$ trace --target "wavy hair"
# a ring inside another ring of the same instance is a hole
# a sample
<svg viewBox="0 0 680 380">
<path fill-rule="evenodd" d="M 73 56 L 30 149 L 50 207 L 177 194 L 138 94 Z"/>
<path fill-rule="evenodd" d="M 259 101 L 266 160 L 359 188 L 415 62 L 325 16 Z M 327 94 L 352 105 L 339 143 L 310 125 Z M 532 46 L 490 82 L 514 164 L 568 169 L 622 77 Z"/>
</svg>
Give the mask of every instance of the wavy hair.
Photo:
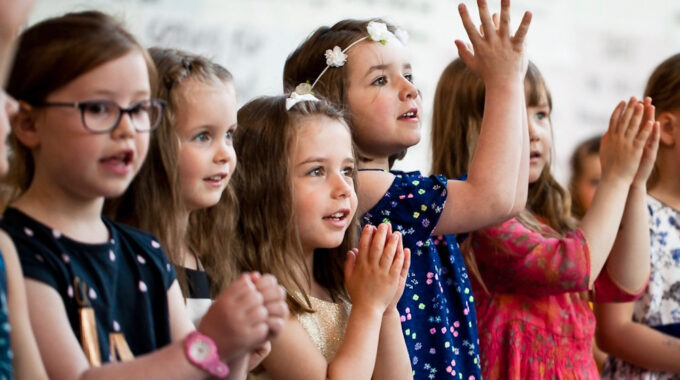
<svg viewBox="0 0 680 380">
<path fill-rule="evenodd" d="M 344 261 L 348 250 L 356 244 L 357 220 L 353 218 L 340 247 L 329 249 L 315 249 L 312 269 L 306 268 L 300 240 L 295 221 L 293 202 L 293 188 L 290 164 L 291 147 L 301 121 L 307 118 L 319 115 L 344 122 L 344 114 L 325 100 L 300 102 L 287 111 L 285 104 L 286 96 L 258 97 L 245 105 L 238 112 L 238 127 L 234 140 L 239 163 L 232 182 L 240 203 L 240 210 L 237 222 L 238 263 L 241 270 L 274 274 L 287 291 L 287 303 L 294 314 L 312 311 L 303 281 L 311 282 L 312 278 L 329 291 L 332 300 L 349 300 L 344 284 Z M 296 276 L 297 272 L 305 273 L 304 280 Z"/>
<path fill-rule="evenodd" d="M 292 92 L 299 83 L 313 83 L 326 66 L 325 51 L 339 45 L 343 49 L 358 40 L 367 36 L 367 26 L 372 21 L 384 23 L 392 34 L 397 30 L 395 26 L 378 18 L 362 20 L 348 19 L 342 20 L 330 27 L 322 26 L 316 30 L 288 56 L 284 65 L 283 82 L 284 92 Z M 329 68 L 319 80 L 314 88 L 315 94 L 319 94 L 345 113 L 345 121 L 352 129 L 351 111 L 348 107 L 347 96 L 347 65 Z M 407 149 L 388 157 L 390 168 L 397 161 L 405 157 Z M 359 157 L 363 160 L 367 159 Z"/>
<path fill-rule="evenodd" d="M 232 83 L 232 75 L 223 67 L 203 57 L 174 49 L 150 48 L 149 52 L 158 70 L 159 86 L 155 96 L 167 102 L 161 123 L 151 137 L 148 156 L 140 171 L 121 198 L 107 205 L 107 212 L 117 220 L 150 232 L 157 236 L 166 250 L 169 258 L 177 270 L 178 281 L 186 297 L 187 291 L 186 272 L 184 267 L 183 246 L 198 256 L 211 280 L 213 297 L 236 276 L 230 241 L 233 235 L 235 218 L 238 211 L 236 198 L 230 185 L 225 188 L 218 205 L 191 212 L 188 223 L 180 218 L 187 212 L 181 197 L 178 160 L 179 142 L 175 127 L 175 115 L 182 111 L 183 83 L 188 80 L 194 80 L 207 85 L 214 83 Z"/>
</svg>

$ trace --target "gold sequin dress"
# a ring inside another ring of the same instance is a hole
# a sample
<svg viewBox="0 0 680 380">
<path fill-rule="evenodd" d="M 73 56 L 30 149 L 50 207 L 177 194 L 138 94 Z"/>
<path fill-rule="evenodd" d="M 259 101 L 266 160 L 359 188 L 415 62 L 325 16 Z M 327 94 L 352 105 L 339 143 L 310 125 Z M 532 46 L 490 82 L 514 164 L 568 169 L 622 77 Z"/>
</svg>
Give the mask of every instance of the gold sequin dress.
<svg viewBox="0 0 680 380">
<path fill-rule="evenodd" d="M 345 302 L 335 303 L 326 301 L 309 296 L 311 307 L 316 312 L 312 313 L 297 314 L 297 317 L 299 322 L 328 362 L 333 359 L 343 339 L 351 308 L 350 304 Z M 248 375 L 247 380 L 267 380 L 271 379 L 261 366 Z"/>
</svg>

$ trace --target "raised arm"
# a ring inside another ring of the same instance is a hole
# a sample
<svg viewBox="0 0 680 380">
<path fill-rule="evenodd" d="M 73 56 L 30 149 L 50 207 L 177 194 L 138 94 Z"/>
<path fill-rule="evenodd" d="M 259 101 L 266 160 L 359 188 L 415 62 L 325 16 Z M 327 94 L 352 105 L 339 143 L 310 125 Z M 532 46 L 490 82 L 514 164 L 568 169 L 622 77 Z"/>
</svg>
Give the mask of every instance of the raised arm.
<svg viewBox="0 0 680 380">
<path fill-rule="evenodd" d="M 0 87 L 4 88 L 6 76 L 11 65 L 14 54 L 14 48 L 15 42 L 19 29 L 26 20 L 29 12 L 32 7 L 34 0 L 10 0 L 6 1 L 0 1 Z"/>
<path fill-rule="evenodd" d="M 596 338 L 599 347 L 611 355 L 638 366 L 654 371 L 660 371 L 680 373 L 680 339 L 665 334 L 643 324 L 633 321 L 634 303 L 595 303 L 595 313 L 597 320 Z"/>
<path fill-rule="evenodd" d="M 641 124 L 644 109 L 643 104 L 633 97 L 627 104 L 620 102 L 612 114 L 608 131 L 603 135 L 600 153 L 602 169 L 602 178 L 589 208 L 579 225 L 587 239 L 591 254 L 590 279 L 591 285 L 598 276 L 604 265 L 616 239 L 631 184 L 638 170 L 643 150 L 654 127 L 653 120 Z M 619 261 L 610 273 L 613 280 L 620 281 L 620 276 L 613 273 L 629 270 Z M 632 202 L 637 202 L 638 207 L 631 209 L 632 217 L 639 217 L 640 198 L 641 194 L 633 194 Z M 641 286 L 640 277 L 647 277 L 638 275 L 629 279 L 633 288 Z M 644 223 L 647 219 L 643 215 L 638 222 Z M 649 246 L 641 248 L 649 252 Z M 637 237 L 644 241 L 638 231 Z M 648 270 L 649 264 L 642 269 Z"/>
<path fill-rule="evenodd" d="M 478 4 L 483 34 L 479 33 L 472 22 L 465 6 L 461 4 L 459 9 L 463 23 L 471 42 L 471 47 L 460 41 L 456 41 L 460 57 L 473 72 L 481 77 L 485 84 L 485 109 L 476 150 L 471 161 L 467 181 L 450 181 L 448 185 L 450 195 L 434 234 L 468 232 L 490 225 L 497 224 L 513 216 L 524 208 L 528 183 L 528 144 L 524 90 L 524 79 L 528 63 L 524 50 L 524 39 L 528 30 L 532 14 L 526 12 L 515 35 L 510 36 L 510 6 L 508 0 L 501 0 L 500 26 L 495 30 L 486 2 L 479 0 Z"/>
<path fill-rule="evenodd" d="M 614 245 L 607 262 L 607 271 L 613 282 L 622 289 L 630 293 L 638 293 L 645 284 L 649 275 L 650 261 L 650 241 L 646 195 L 646 182 L 653 168 L 656 157 L 660 134 L 658 121 L 656 122 L 645 146 L 637 173 L 630 187 L 620 227 Z M 651 98 L 647 97 L 644 102 L 644 116 L 642 122 L 644 124 L 654 120 L 654 108 L 651 104 Z"/>
</svg>

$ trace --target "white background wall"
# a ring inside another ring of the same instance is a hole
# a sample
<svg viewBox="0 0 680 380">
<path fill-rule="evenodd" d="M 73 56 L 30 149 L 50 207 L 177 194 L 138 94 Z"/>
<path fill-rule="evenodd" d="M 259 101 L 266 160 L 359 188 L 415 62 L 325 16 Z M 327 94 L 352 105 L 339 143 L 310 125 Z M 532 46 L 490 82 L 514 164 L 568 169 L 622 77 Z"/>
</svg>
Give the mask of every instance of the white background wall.
<svg viewBox="0 0 680 380">
<path fill-rule="evenodd" d="M 410 150 L 405 160 L 397 164 L 397 168 L 429 170 L 429 128 L 434 90 L 440 74 L 449 61 L 457 56 L 454 39 L 467 39 L 455 7 L 460 1 L 446 0 L 110 0 L 38 0 L 29 22 L 75 10 L 99 9 L 117 16 L 147 46 L 175 47 L 206 55 L 224 65 L 234 74 L 240 105 L 258 95 L 280 93 L 284 59 L 304 38 L 320 25 L 331 25 L 340 19 L 381 17 L 409 31 L 415 79 L 424 96 L 423 141 Z M 559 179 L 565 181 L 568 176 L 567 161 L 574 146 L 580 141 L 605 130 L 611 111 L 619 99 L 641 95 L 647 78 L 655 66 L 667 57 L 680 51 L 680 0 L 512 0 L 513 22 L 515 28 L 524 10 L 531 10 L 534 15 L 528 38 L 528 54 L 543 73 L 553 94 L 553 123 L 555 134 L 556 161 L 554 166 Z M 465 0 L 466 4 L 476 17 L 475 1 Z M 499 1 L 489 0 L 492 11 L 499 11 Z"/>
</svg>

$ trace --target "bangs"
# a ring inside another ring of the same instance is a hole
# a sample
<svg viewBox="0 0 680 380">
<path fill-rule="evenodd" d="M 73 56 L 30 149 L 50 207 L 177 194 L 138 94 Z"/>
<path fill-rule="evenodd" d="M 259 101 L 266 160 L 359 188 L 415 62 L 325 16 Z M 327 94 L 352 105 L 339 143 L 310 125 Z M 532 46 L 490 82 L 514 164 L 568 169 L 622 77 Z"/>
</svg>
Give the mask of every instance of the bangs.
<svg viewBox="0 0 680 380">
<path fill-rule="evenodd" d="M 537 67 L 530 61 L 529 63 L 525 79 L 525 91 L 526 103 L 528 107 L 533 107 L 547 104 L 552 112 L 552 100 L 550 92 L 543 77 Z"/>
</svg>

